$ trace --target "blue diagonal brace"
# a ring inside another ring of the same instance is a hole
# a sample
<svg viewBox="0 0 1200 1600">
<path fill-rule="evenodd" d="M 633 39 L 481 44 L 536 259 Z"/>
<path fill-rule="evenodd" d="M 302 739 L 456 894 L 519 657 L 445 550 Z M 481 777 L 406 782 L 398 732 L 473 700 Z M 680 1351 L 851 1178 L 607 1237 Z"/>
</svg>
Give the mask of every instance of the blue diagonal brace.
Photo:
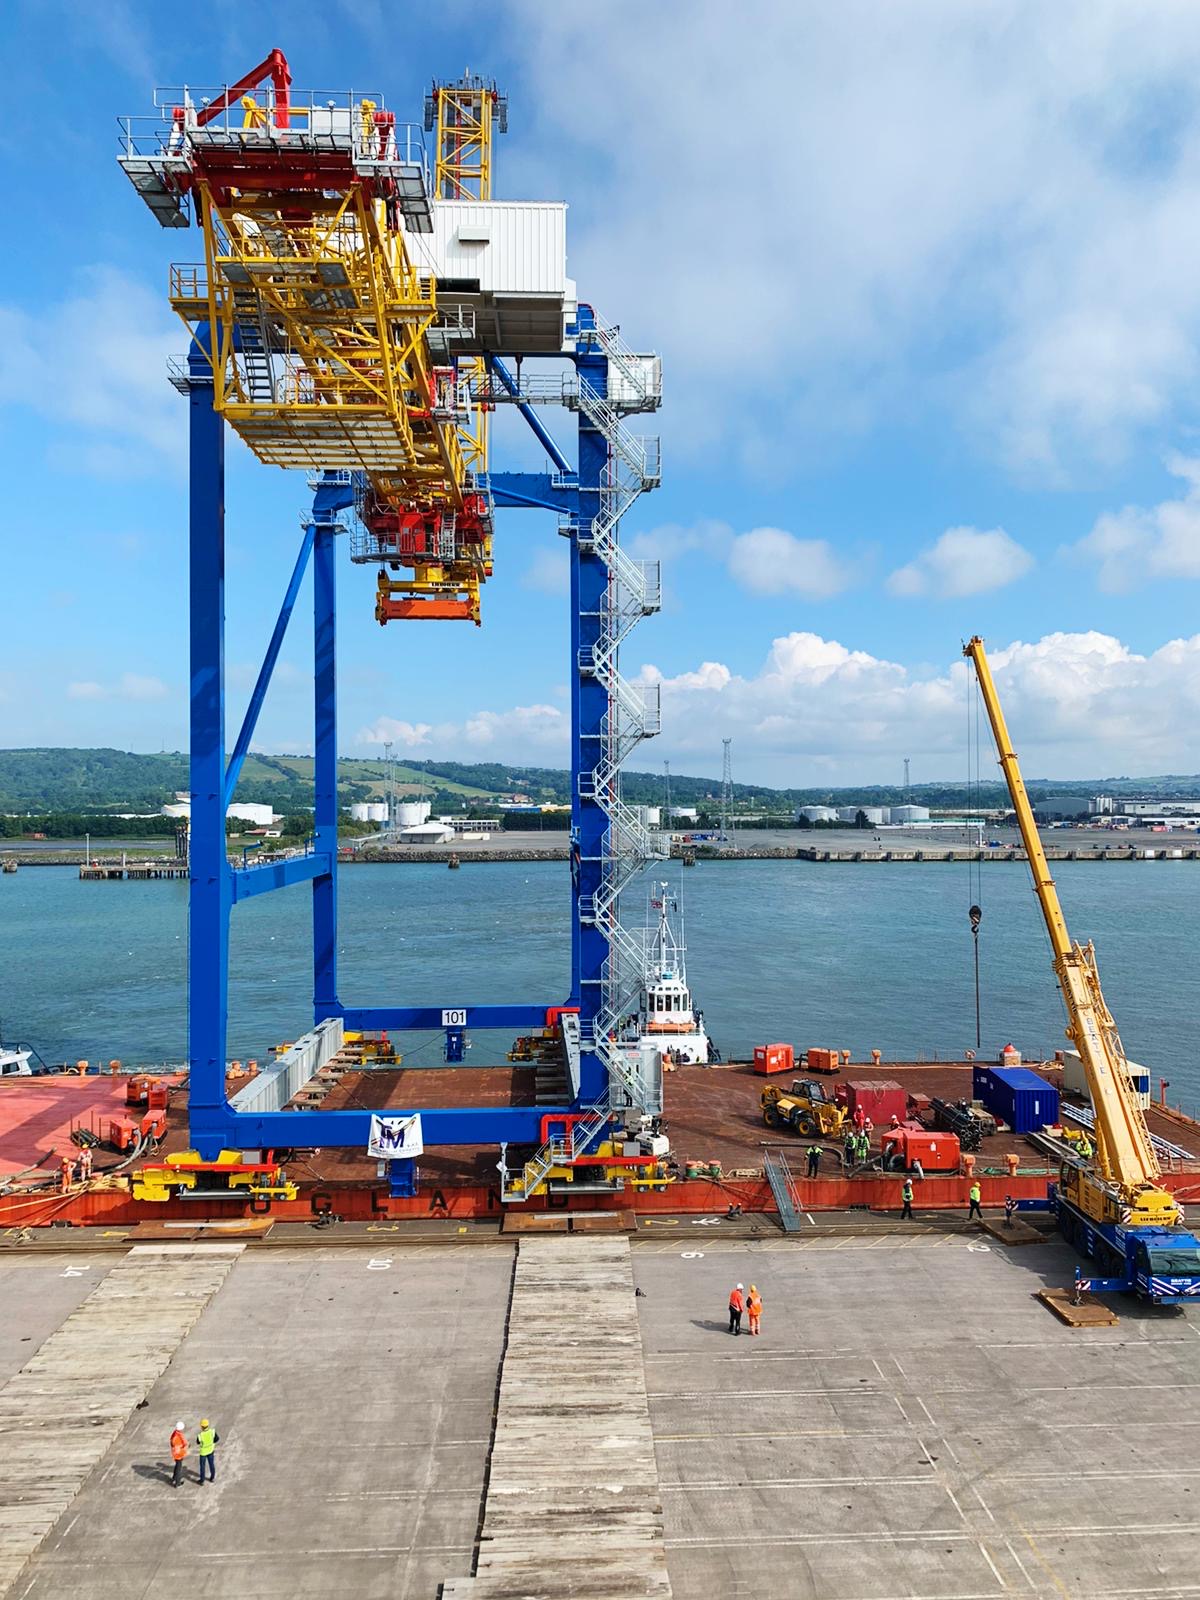
<svg viewBox="0 0 1200 1600">
<path fill-rule="evenodd" d="M 311 522 L 305 525 L 303 539 L 275 626 L 248 705 L 238 737 L 227 767 L 225 786 L 226 804 L 232 802 L 240 774 L 265 698 L 314 545 L 315 527 Z"/>
<path fill-rule="evenodd" d="M 517 409 L 561 473 L 574 473 L 573 468 L 541 421 L 533 407 L 523 401 L 518 400 Z M 500 358 L 488 357 L 488 366 L 496 375 L 509 394 L 515 397 L 520 393 L 518 383 Z"/>
</svg>

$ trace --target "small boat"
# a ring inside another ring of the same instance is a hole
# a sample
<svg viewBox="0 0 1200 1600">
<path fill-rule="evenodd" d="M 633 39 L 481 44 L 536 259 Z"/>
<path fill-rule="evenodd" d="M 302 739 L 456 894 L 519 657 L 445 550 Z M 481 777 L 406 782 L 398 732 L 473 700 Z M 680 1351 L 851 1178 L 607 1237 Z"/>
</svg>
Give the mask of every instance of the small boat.
<svg viewBox="0 0 1200 1600">
<path fill-rule="evenodd" d="M 14 874 L 18 871 L 19 863 L 16 858 L 6 856 L 0 864 L 0 869 L 6 874 Z"/>
<path fill-rule="evenodd" d="M 29 1049 L 0 1045 L 0 1078 L 31 1076 L 30 1058 L 33 1052 Z"/>
<path fill-rule="evenodd" d="M 448 858 L 447 864 L 450 869 L 456 869 L 460 868 L 461 864 L 459 856 L 455 853 L 451 853 Z"/>
<path fill-rule="evenodd" d="M 681 935 L 677 936 L 670 920 L 671 913 L 680 909 L 669 883 L 662 882 L 652 885 L 649 904 L 646 979 L 639 1022 L 641 1035 L 656 1040 L 666 1060 L 679 1064 L 706 1064 L 710 1061 L 711 1043 L 704 1026 L 703 1013 L 694 1008 L 686 977 L 685 948 Z"/>
</svg>

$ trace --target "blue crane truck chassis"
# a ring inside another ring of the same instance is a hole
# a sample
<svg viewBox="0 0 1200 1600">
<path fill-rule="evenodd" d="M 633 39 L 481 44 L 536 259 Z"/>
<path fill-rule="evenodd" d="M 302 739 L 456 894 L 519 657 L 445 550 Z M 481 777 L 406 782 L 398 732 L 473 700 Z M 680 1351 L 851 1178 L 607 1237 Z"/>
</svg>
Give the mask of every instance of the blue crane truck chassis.
<svg viewBox="0 0 1200 1600">
<path fill-rule="evenodd" d="M 1056 1217 L 1061 1235 L 1082 1255 L 1095 1261 L 1104 1275 L 1090 1276 L 1077 1269 L 1076 1284 L 1080 1290 L 1095 1292 L 1131 1292 L 1157 1305 L 1200 1304 L 1200 1240 L 1185 1228 L 1123 1228 L 1115 1224 L 1091 1220 L 1063 1194 L 1061 1185 L 1050 1185 L 1047 1205 Z"/>
</svg>

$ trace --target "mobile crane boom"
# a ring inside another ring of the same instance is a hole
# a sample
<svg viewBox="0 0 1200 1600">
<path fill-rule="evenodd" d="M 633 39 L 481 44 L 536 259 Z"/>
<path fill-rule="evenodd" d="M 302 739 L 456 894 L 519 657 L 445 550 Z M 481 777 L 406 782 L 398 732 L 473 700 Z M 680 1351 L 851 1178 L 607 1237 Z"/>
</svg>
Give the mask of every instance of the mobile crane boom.
<svg viewBox="0 0 1200 1600">
<path fill-rule="evenodd" d="M 964 655 L 972 660 L 1033 878 L 1034 887 L 1051 943 L 1054 966 L 1069 1018 L 1066 1032 L 1080 1055 L 1093 1102 L 1097 1140 L 1096 1170 L 1073 1164 L 1063 1167 L 1063 1183 L 1067 1198 L 1091 1221 L 1126 1228 L 1160 1228 L 1176 1226 L 1183 1218 L 1173 1195 L 1157 1183 L 1160 1171 L 1141 1110 L 1131 1089 L 1127 1062 L 1115 1023 L 1102 994 L 1092 942 L 1083 946 L 1071 940 L 1000 704 L 982 639 L 976 635 L 964 647 Z"/>
</svg>

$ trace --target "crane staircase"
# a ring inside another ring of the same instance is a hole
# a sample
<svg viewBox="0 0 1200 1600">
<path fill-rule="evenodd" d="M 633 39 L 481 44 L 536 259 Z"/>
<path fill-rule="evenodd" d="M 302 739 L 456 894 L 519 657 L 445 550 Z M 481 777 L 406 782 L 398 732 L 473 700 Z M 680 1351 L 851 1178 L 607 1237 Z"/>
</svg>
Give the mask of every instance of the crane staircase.
<svg viewBox="0 0 1200 1600">
<path fill-rule="evenodd" d="M 626 349 L 614 328 L 598 328 L 594 334 L 619 380 L 612 401 L 582 377 L 562 394 L 569 409 L 577 409 L 608 444 L 608 463 L 602 479 L 599 512 L 588 526 L 566 525 L 582 550 L 603 562 L 607 578 L 596 643 L 579 651 L 578 671 L 601 684 L 608 698 L 595 766 L 578 777 L 579 798 L 596 803 L 606 815 L 599 890 L 580 901 L 580 919 L 602 931 L 609 951 L 600 977 L 601 996 L 594 1020 L 581 1023 L 580 1048 L 599 1057 L 608 1075 L 607 1092 L 560 1136 L 550 1139 L 511 1176 L 502 1161 L 502 1199 L 518 1203 L 533 1194 L 553 1167 L 568 1165 L 594 1145 L 614 1114 L 642 1105 L 644 1097 L 637 1044 L 622 1038 L 622 1019 L 638 1008 L 645 979 L 645 938 L 625 928 L 620 919 L 620 893 L 644 866 L 662 855 L 655 839 L 620 794 L 620 768 L 633 750 L 661 730 L 659 686 L 637 687 L 621 676 L 618 667 L 619 646 L 637 622 L 661 608 L 661 579 L 658 561 L 636 561 L 619 547 L 619 523 L 638 498 L 661 483 L 659 440 L 633 434 L 623 423 L 623 414 L 655 410 L 662 399 L 656 363 Z"/>
</svg>

